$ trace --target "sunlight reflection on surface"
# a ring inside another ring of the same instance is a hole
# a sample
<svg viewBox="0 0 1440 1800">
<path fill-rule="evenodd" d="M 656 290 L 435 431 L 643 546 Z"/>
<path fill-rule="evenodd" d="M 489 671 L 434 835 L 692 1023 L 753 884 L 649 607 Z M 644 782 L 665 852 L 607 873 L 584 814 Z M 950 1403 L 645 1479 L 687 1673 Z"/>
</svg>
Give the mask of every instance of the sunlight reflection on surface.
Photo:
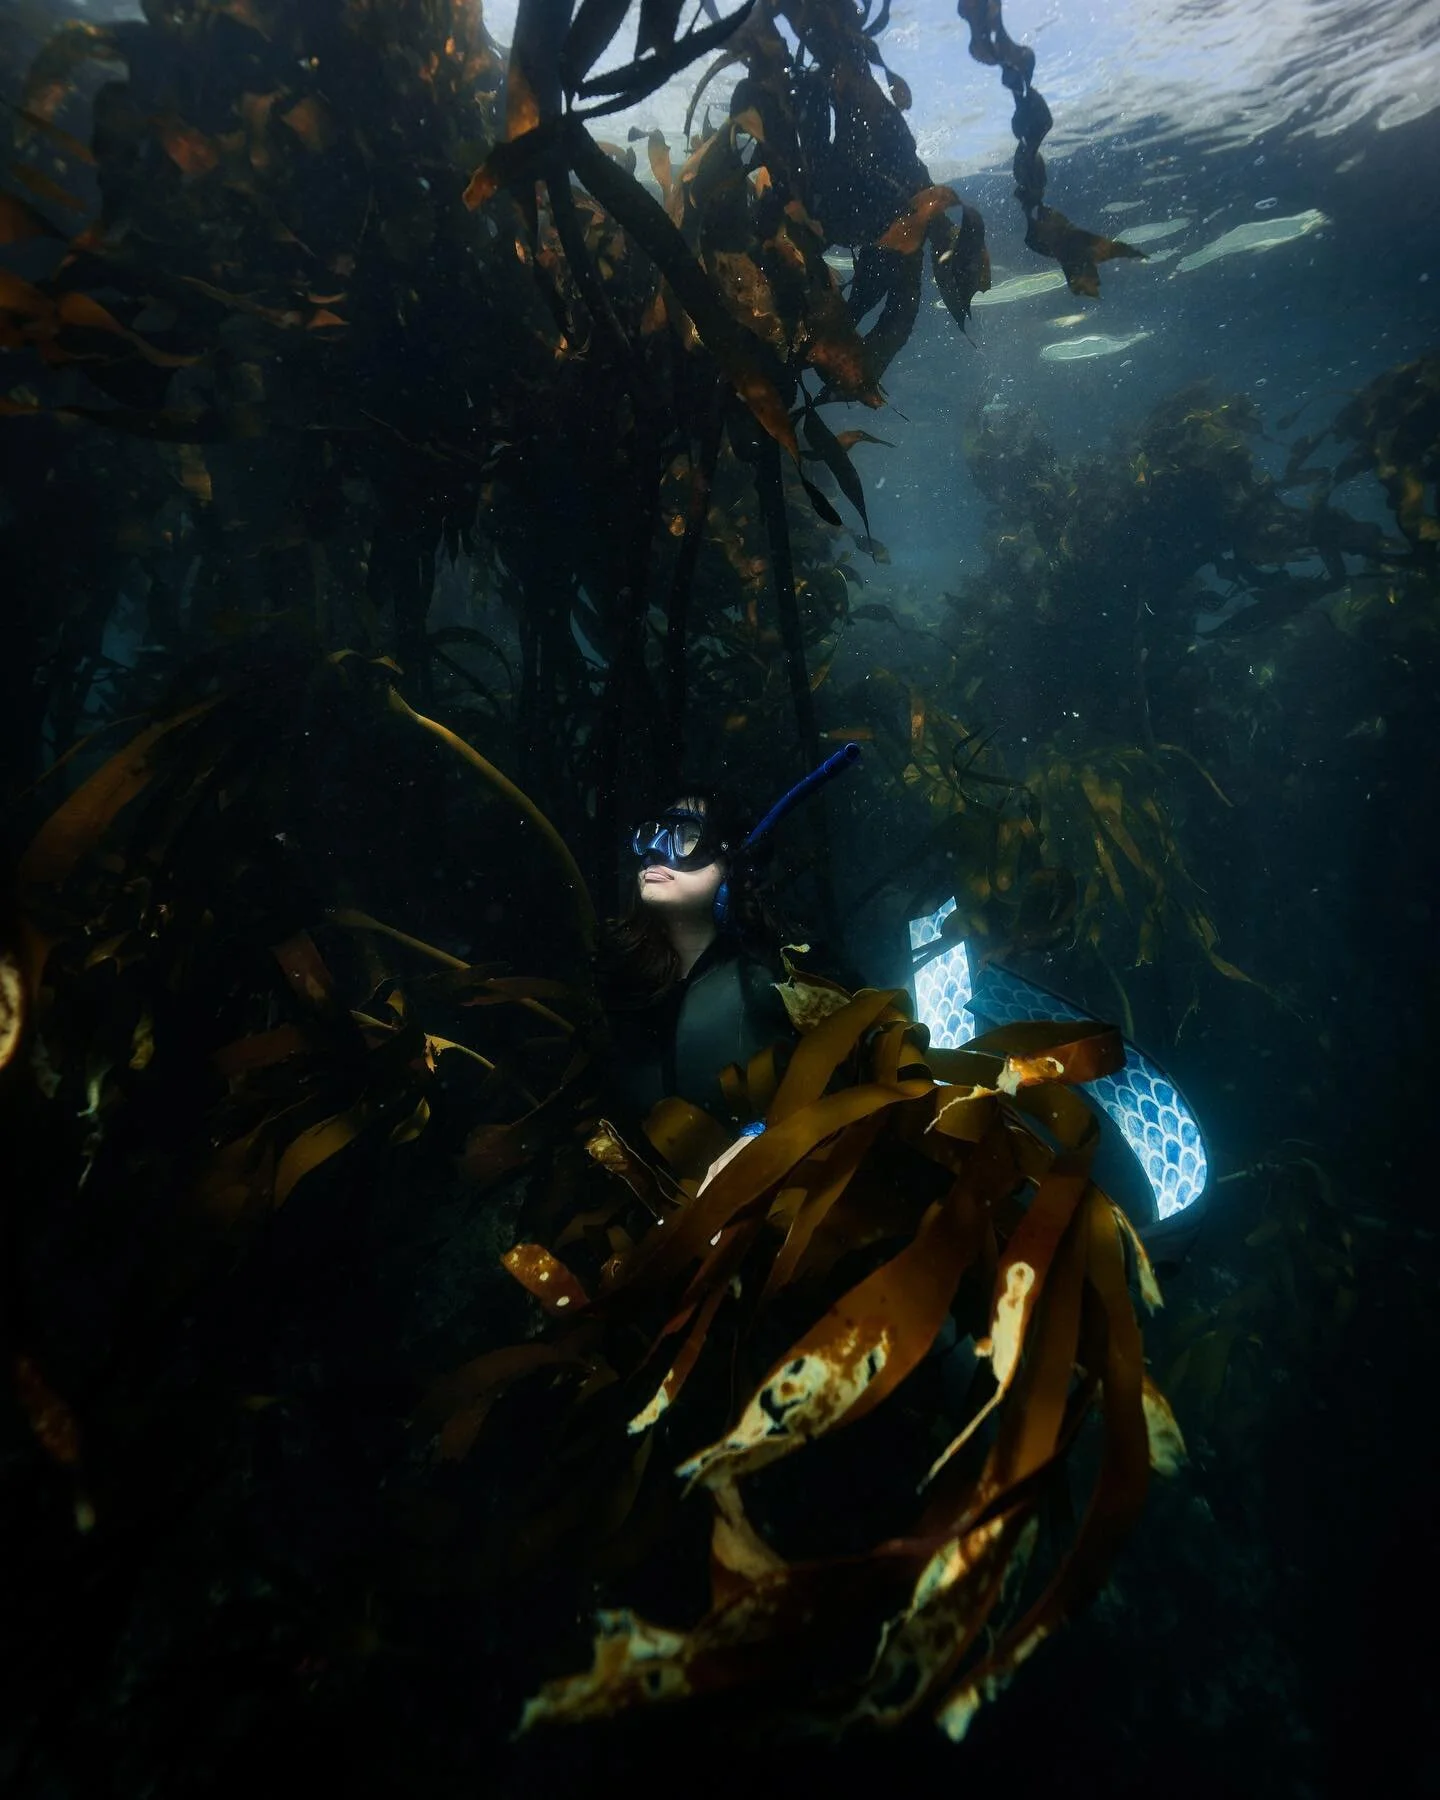
<svg viewBox="0 0 1440 1800">
<path fill-rule="evenodd" d="M 1347 0 L 1206 0 L 1117 0 L 1101 9 L 1043 0 L 1009 0 L 1004 12 L 1010 35 L 1036 49 L 1038 83 L 1057 119 L 1047 156 L 1078 141 L 1125 133 L 1131 142 L 1160 141 L 1180 131 L 1192 142 L 1240 145 L 1281 127 L 1322 137 L 1337 134 L 1369 116 L 1383 130 L 1421 117 L 1440 103 L 1440 0 L 1380 0 L 1357 8 Z M 921 155 L 938 176 L 992 165 L 1010 158 L 1009 111 L 993 74 L 967 56 L 968 32 L 948 0 L 896 0 L 883 42 L 886 59 L 910 82 L 915 102 L 910 118 Z M 606 121 L 606 135 L 622 138 L 631 124 L 660 128 L 678 142 L 694 77 L 689 70 L 633 111 Z M 492 34 L 507 43 L 513 27 L 517 0 L 491 0 L 485 15 Z M 623 32 L 597 68 L 618 66 L 632 55 L 633 31 Z M 727 73 L 706 95 L 717 117 L 727 104 L 732 81 Z"/>
</svg>

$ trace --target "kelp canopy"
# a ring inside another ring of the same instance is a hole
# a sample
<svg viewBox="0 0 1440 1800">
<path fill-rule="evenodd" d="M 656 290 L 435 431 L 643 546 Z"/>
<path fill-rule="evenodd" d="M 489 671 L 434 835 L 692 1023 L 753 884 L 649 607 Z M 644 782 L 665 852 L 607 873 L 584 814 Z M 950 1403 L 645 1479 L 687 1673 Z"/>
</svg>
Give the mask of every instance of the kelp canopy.
<svg viewBox="0 0 1440 1800">
<path fill-rule="evenodd" d="M 606 1042 L 589 963 L 625 807 L 704 757 L 769 790 L 852 732 L 869 743 L 916 851 L 870 881 L 898 905 L 960 888 L 964 919 L 997 950 L 1101 939 L 1109 904 L 1137 906 L 1139 960 L 1178 922 L 1230 976 L 1179 854 L 1143 679 L 1099 751 L 1020 768 L 989 736 L 1001 641 L 1020 605 L 1063 635 L 1082 603 L 1081 567 L 1122 541 L 1148 594 L 1220 558 L 1279 614 L 1309 598 L 1276 572 L 1303 547 L 1400 564 L 1325 506 L 1300 521 L 1252 476 L 1222 402 L 1161 410 L 1128 464 L 1072 468 L 978 428 L 971 461 L 986 494 L 1022 520 L 1022 547 L 998 533 L 984 590 L 959 597 L 947 668 L 837 694 L 830 667 L 854 620 L 852 549 L 880 560 L 856 466 L 930 281 L 959 329 L 989 277 L 983 220 L 917 156 L 904 80 L 882 57 L 888 7 L 760 0 L 686 26 L 666 0 L 525 1 L 507 53 L 465 5 L 200 2 L 113 24 L 70 23 L 14 75 L 0 316 L 14 614 L 2 722 L 20 879 L 0 928 L 0 1103 L 18 1171 L 5 1209 L 6 1492 L 13 1500 L 15 1764 L 34 1788 L 247 1783 L 267 1769 L 254 1721 L 299 1735 L 318 1771 L 451 1781 L 516 1722 L 588 1718 L 686 1697 L 734 1724 L 829 1732 L 930 1714 L 952 1735 L 1095 1587 L 1179 1434 L 1145 1370 L 1126 1271 L 1156 1300 L 1143 1253 L 1089 1175 L 1092 1122 L 1071 1088 L 1114 1066 L 1117 1034 L 1069 1025 L 936 1053 L 890 989 L 847 994 L 796 967 L 789 994 L 805 1033 L 792 1063 L 733 1070 L 769 1129 L 701 1186 L 725 1146 L 714 1122 L 670 1106 L 629 1143 L 601 1108 Z M 1025 242 L 1087 297 L 1126 244 L 1077 228 L 1046 202 L 1047 108 L 995 5 L 961 3 L 973 54 L 1008 90 Z M 1406 382 L 1338 422 L 1399 492 L 1411 545 L 1426 554 L 1427 413 L 1391 432 Z M 689 68 L 697 85 L 685 142 L 604 139 L 605 121 Z M 822 819 L 784 872 L 830 904 Z M 1199 479 L 1212 503 L 1193 542 L 1174 539 Z M 957 1384 L 949 1341 L 978 1346 Z"/>
<path fill-rule="evenodd" d="M 11 122 L 19 181 L 5 204 L 5 239 L 19 251 L 2 296 L 7 344 L 27 365 L 5 405 L 31 456 L 63 478 L 18 498 L 37 589 L 64 591 L 63 645 L 44 611 L 29 619 L 21 663 L 46 672 L 7 712 L 16 768 L 34 764 L 43 720 L 63 747 L 106 669 L 102 648 L 116 558 L 153 643 L 174 655 L 228 621 L 394 652 L 413 681 L 489 712 L 495 667 L 482 638 L 440 638 L 428 622 L 439 556 L 466 567 L 507 605 L 520 639 L 512 765 L 604 859 L 616 795 L 654 766 L 673 769 L 706 731 L 686 650 L 740 609 L 746 660 L 777 673 L 808 755 L 815 734 L 806 651 L 841 597 L 818 573 L 835 558 L 803 515 L 839 522 L 822 478 L 865 526 L 861 482 L 821 409 L 846 400 L 879 406 L 883 375 L 914 325 L 927 252 L 941 295 L 961 326 L 989 271 L 980 215 L 929 178 L 903 114 L 909 94 L 878 49 L 887 19 L 841 5 L 747 6 L 679 38 L 676 8 L 636 9 L 636 58 L 605 75 L 591 73 L 630 14 L 622 5 L 522 6 L 509 67 L 469 7 L 283 5 L 152 8 L 144 24 L 70 25 L 37 55 Z M 1043 204 L 1046 107 L 1032 85 L 1033 56 L 1006 38 L 997 7 L 965 7 L 976 58 L 998 66 L 1016 101 L 1017 188 L 1037 249 L 1060 257 L 1078 291 L 1094 292 L 1094 260 L 1125 248 L 1077 231 Z M 599 120 L 713 51 L 737 80 L 727 116 L 674 155 L 656 136 L 645 146 L 659 200 L 633 176 L 634 154 L 595 136 Z M 96 90 L 90 144 L 60 127 L 75 82 L 106 62 L 124 70 Z M 858 260 L 846 294 L 822 254 L 843 244 Z M 78 540 L 55 513 L 59 493 L 88 520 Z M 572 719 L 560 740 L 539 721 Z"/>
</svg>

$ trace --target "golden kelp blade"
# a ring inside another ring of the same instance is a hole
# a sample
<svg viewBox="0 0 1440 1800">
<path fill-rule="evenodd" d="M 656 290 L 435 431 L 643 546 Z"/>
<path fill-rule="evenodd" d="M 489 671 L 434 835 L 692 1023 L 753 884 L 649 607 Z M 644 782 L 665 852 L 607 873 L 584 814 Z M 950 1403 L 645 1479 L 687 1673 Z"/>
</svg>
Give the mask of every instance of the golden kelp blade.
<svg viewBox="0 0 1440 1800">
<path fill-rule="evenodd" d="M 939 1331 L 960 1280 L 977 1253 L 985 1220 L 971 1196 L 959 1183 L 947 1199 L 931 1208 L 911 1244 L 835 1304 L 813 1329 L 789 1349 L 767 1375 L 730 1435 L 681 1464 L 678 1475 L 707 1484 L 733 1481 L 837 1427 L 858 1420 L 883 1401 L 924 1358 Z"/>
<path fill-rule="evenodd" d="M 959 196 L 949 186 L 935 185 L 923 190 L 913 197 L 906 210 L 877 240 L 880 247 L 906 255 L 913 254 L 921 248 L 933 219 L 944 215 L 946 209 L 960 205 Z"/>
<path fill-rule="evenodd" d="M 1000 1692 L 1018 1667 L 1070 1616 L 1098 1590 L 1116 1548 L 1142 1507 L 1149 1474 L 1149 1443 L 1143 1399 L 1143 1353 L 1125 1282 L 1123 1246 L 1108 1203 L 1093 1189 L 1086 1211 L 1086 1307 L 1097 1339 L 1103 1433 L 1101 1470 L 1078 1536 L 1043 1593 L 978 1666 L 951 1691 L 937 1712 L 937 1723 L 956 1741 L 964 1737 L 980 1705 Z"/>
<path fill-rule="evenodd" d="M 25 986 L 18 961 L 14 953 L 7 949 L 0 953 L 0 1069 L 5 1068 L 13 1059 L 19 1047 L 24 1028 L 26 1012 Z"/>
<path fill-rule="evenodd" d="M 928 1705 L 952 1733 L 1091 1590 L 1143 1494 L 1146 1465 L 1173 1466 L 1179 1439 L 1162 1398 L 1147 1389 L 1125 1277 L 1125 1244 L 1110 1201 L 1088 1179 L 1096 1129 L 1090 1109 L 1052 1076 L 1083 1082 L 1124 1054 L 1113 1030 L 1073 1025 L 1027 1025 L 992 1034 L 965 1065 L 993 1084 L 960 1093 L 910 1075 L 909 1022 L 880 995 L 862 995 L 813 1026 L 795 1052 L 762 1137 L 748 1141 L 701 1195 L 638 1247 L 597 1305 L 617 1326 L 637 1301 L 683 1279 L 683 1304 L 666 1330 L 686 1334 L 662 1383 L 628 1429 L 684 1428 L 683 1387 L 704 1352 L 704 1338 L 726 1294 L 752 1295 L 751 1255 L 784 1234 L 755 1307 L 773 1303 L 805 1261 L 807 1210 L 843 1244 L 908 1228 L 909 1242 L 839 1298 L 768 1370 L 728 1433 L 692 1454 L 675 1473 L 714 1494 L 711 1610 L 687 1631 L 660 1626 L 623 1607 L 600 1615 L 591 1670 L 547 1685 L 525 1708 L 522 1725 L 600 1717 L 652 1702 L 737 1689 L 764 1708 L 770 1671 L 791 1696 L 810 1668 L 830 1671 L 787 1711 L 823 1728 L 864 1721 L 892 1725 Z M 980 1268 L 994 1287 L 986 1342 L 997 1390 L 942 1460 L 933 1494 L 915 1531 L 840 1562 L 785 1561 L 746 1517 L 741 1495 L 745 1478 L 883 1404 L 926 1357 L 966 1270 Z M 1097 1486 L 1074 1544 L 1062 1547 L 1024 1621 L 995 1641 L 997 1615 L 1033 1560 L 1039 1504 L 1067 1472 L 1070 1448 L 1097 1400 L 1106 1441 Z M 948 1194 L 865 1235 L 867 1220 L 903 1197 L 876 1178 L 904 1148 L 935 1158 L 951 1173 Z M 870 1084 L 826 1095 L 825 1083 L 862 1035 Z M 981 1469 L 968 1474 L 952 1453 L 992 1416 L 995 1429 Z M 1039 1185 L 1003 1242 L 996 1223 L 1010 1205 L 1023 1168 Z M 836 1669 L 830 1648 L 841 1635 L 854 1649 L 849 1671 Z M 959 1135 L 937 1128 L 957 1104 L 969 1108 Z M 1013 1100 L 994 1084 L 1008 1070 Z"/>
<path fill-rule="evenodd" d="M 83 855 L 93 849 L 117 814 L 144 789 L 152 776 L 151 750 L 161 738 L 208 711 L 214 703 L 205 702 L 147 728 L 96 772 L 52 814 L 38 832 L 19 862 L 19 875 L 22 885 L 51 886 L 64 879 Z"/>
</svg>

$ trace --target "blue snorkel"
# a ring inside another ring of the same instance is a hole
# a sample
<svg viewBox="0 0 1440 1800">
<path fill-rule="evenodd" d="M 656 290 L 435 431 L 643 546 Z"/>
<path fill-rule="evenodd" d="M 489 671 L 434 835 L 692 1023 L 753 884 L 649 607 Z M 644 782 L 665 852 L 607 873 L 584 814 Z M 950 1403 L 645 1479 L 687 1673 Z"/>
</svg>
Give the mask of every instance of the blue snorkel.
<svg viewBox="0 0 1440 1800">
<path fill-rule="evenodd" d="M 739 856 L 744 856 L 799 804 L 822 786 L 857 763 L 861 755 L 860 745 L 852 741 L 846 743 L 781 797 L 749 832 L 740 847 Z M 714 914 L 717 927 L 725 929 L 729 920 L 729 880 L 722 883 L 716 895 Z"/>
</svg>

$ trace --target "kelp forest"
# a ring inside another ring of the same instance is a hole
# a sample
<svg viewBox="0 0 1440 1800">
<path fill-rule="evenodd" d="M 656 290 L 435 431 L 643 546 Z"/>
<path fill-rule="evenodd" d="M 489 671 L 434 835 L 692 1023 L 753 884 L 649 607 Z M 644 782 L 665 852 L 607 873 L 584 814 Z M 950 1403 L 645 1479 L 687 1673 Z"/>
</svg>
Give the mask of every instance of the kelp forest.
<svg viewBox="0 0 1440 1800">
<path fill-rule="evenodd" d="M 1105 1697 L 1073 1641 L 1098 1630 L 1124 1679 L 1206 1584 L 1251 1589 L 1267 1493 L 1249 1446 L 1292 1456 L 1331 1370 L 1383 1352 L 1374 1291 L 1403 1284 L 1388 1206 L 1414 1122 L 1399 1069 L 1429 1062 L 1428 1038 L 1307 961 L 1304 919 L 1391 894 L 1418 945 L 1434 858 L 1404 781 L 1433 757 L 1440 355 L 1272 420 L 1248 394 L 1189 384 L 1079 453 L 1055 447 L 1036 408 L 952 397 L 965 474 L 986 506 L 982 545 L 919 609 L 892 591 L 866 502 L 908 431 L 887 390 L 928 307 L 964 338 L 998 232 L 1103 319 L 1111 263 L 1147 253 L 1065 213 L 1065 163 L 1047 178 L 1043 56 L 1008 36 L 998 0 L 961 0 L 970 82 L 1014 133 L 1012 210 L 989 218 L 920 158 L 904 69 L 889 67 L 890 0 L 704 0 L 523 0 L 507 45 L 472 0 L 146 0 L 141 18 L 14 10 L 0 35 L 6 153 L 0 212 L 5 890 L 0 902 L 0 1458 L 4 1785 L 18 1796 L 200 1795 L 317 1778 L 374 1793 L 528 1792 L 602 1768 L 718 1792 L 755 1770 L 881 1780 L 918 1755 L 935 1781 L 1106 1756 Z M 780 994 L 799 1039 L 724 1076 L 766 1130 L 747 1141 L 678 1097 L 622 1129 L 604 1097 L 614 1048 L 594 972 L 639 810 L 698 777 L 765 801 L 850 742 L 861 771 L 795 816 L 765 875 L 777 911 L 861 972 L 843 983 L 792 943 Z M 1137 1035 L 1186 1075 L 1209 1113 L 1226 1254 L 1160 1267 L 1092 1173 L 1096 1123 L 1076 1089 L 1116 1070 Z M 945 936 L 1077 996 L 1093 1016 L 1000 1027 L 955 1050 L 933 1046 L 907 989 L 906 922 L 955 897 Z M 1265 845 L 1322 843 L 1341 829 L 1361 844 L 1373 890 L 1254 900 Z M 612 124 L 682 73 L 692 93 L 683 138 Z M 1196 1653 L 1288 1718 L 1298 1702 L 1203 1636 Z M 970 1338 L 967 1380 L 943 1379 L 936 1346 Z M 1237 1715 L 1213 1699 L 1192 1709 L 1197 1739 Z M 1320 1144 L 1343 1112 L 1348 1161 Z M 1334 769 L 1319 801 L 1296 769 Z"/>
</svg>

